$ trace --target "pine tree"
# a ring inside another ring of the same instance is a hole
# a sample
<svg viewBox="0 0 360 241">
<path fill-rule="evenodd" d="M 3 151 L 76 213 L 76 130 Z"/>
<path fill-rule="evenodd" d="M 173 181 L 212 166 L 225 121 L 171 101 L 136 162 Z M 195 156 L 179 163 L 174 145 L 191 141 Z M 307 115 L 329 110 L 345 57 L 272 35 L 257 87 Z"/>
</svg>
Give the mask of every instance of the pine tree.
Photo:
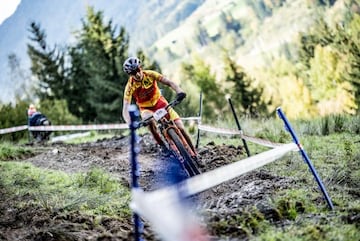
<svg viewBox="0 0 360 241">
<path fill-rule="evenodd" d="M 44 30 L 42 30 L 40 24 L 32 22 L 29 30 L 31 34 L 30 39 L 32 41 L 37 45 L 28 44 L 28 54 L 31 60 L 31 70 L 32 74 L 36 77 L 39 85 L 37 89 L 36 93 L 41 100 L 46 99 L 52 99 L 61 98 L 65 95 L 66 91 L 66 84 L 67 82 L 65 73 L 66 71 L 64 61 L 64 52 L 58 49 L 56 46 L 51 49 L 47 44 L 46 39 L 46 34 Z"/>
<path fill-rule="evenodd" d="M 226 62 L 228 69 L 226 78 L 226 82 L 227 81 L 232 83 L 232 87 L 229 88 L 228 91 L 234 103 L 238 104 L 237 109 L 241 111 L 239 113 L 251 116 L 252 117 L 257 117 L 260 115 L 266 116 L 268 114 L 267 109 L 267 105 L 262 99 L 263 88 L 258 87 L 256 88 L 252 86 L 253 79 L 248 76 L 242 68 L 242 67 L 237 65 L 228 55 L 224 61 Z"/>
<path fill-rule="evenodd" d="M 29 101 L 33 100 L 35 96 L 34 93 L 34 87 L 31 82 L 31 76 L 28 70 L 21 68 L 21 65 L 20 60 L 16 54 L 12 53 L 13 54 L 8 55 L 8 63 L 10 71 L 10 78 L 13 83 L 14 83 L 13 87 L 15 90 L 15 94 L 16 98 L 18 98 L 22 100 L 29 100 Z M 16 84 L 18 83 L 22 83 L 20 85 Z"/>
<path fill-rule="evenodd" d="M 327 81 L 327 82 L 320 85 L 323 91 L 328 91 L 323 87 L 327 86 L 331 86 L 335 79 L 332 74 L 333 69 L 322 65 L 326 64 L 323 61 L 317 64 L 310 64 L 319 56 L 315 56 L 316 49 L 331 49 L 332 54 L 338 56 L 334 59 L 341 59 L 336 68 L 343 70 L 341 71 L 337 71 L 336 81 L 342 83 L 346 99 L 342 102 L 347 103 L 346 106 L 351 106 L 351 108 L 347 108 L 346 112 L 353 113 L 354 109 L 359 109 L 360 101 L 360 71 L 359 73 L 360 51 L 359 33 L 360 19 L 359 14 L 352 9 L 359 9 L 359 4 L 355 1 L 349 0 L 344 19 L 344 22 L 336 24 L 335 27 L 331 27 L 323 18 L 318 21 L 315 28 L 300 37 L 300 42 L 301 42 L 299 54 L 301 63 L 304 67 L 303 72 L 307 74 L 302 78 L 307 81 L 306 83 L 311 92 L 319 92 L 319 88 L 314 88 L 312 81 L 320 78 L 314 78 L 314 73 L 318 68 L 322 68 L 324 70 L 319 75 L 323 80 L 325 76 L 330 76 Z M 315 97 L 315 101 L 321 101 L 320 97 Z M 329 61 L 326 57 L 325 61 Z M 354 102 L 356 106 L 353 105 Z M 333 106 L 333 104 L 328 105 Z"/>
<path fill-rule="evenodd" d="M 355 100 L 358 107 L 358 111 L 360 111 L 360 51 L 360 41 L 359 37 L 360 33 L 360 16 L 357 12 L 357 14 L 353 14 L 348 25 L 340 29 L 343 31 L 338 31 L 341 33 L 341 37 L 337 44 L 337 48 L 342 49 L 344 53 L 346 53 L 347 58 L 347 62 L 349 66 L 348 71 L 344 73 L 344 78 L 355 87 Z M 360 4 L 357 4 L 358 8 L 360 9 Z"/>
<path fill-rule="evenodd" d="M 86 19 L 82 21 L 82 29 L 76 33 L 78 43 L 71 48 L 70 56 L 72 57 L 73 63 L 71 80 L 74 84 L 73 93 L 74 103 L 80 103 L 77 94 L 83 91 L 84 93 L 83 101 L 85 102 L 83 108 L 78 107 L 77 112 L 83 112 L 83 118 L 88 121 L 109 122 L 118 121 L 121 117 L 121 110 L 123 95 L 123 90 L 128 78 L 122 69 L 122 64 L 127 57 L 128 45 L 129 39 L 125 30 L 122 26 L 117 32 L 117 28 L 112 26 L 112 20 L 105 24 L 103 22 L 103 15 L 102 11 L 96 12 L 90 6 L 87 10 Z"/>
<path fill-rule="evenodd" d="M 213 120 L 223 117 L 223 112 L 227 104 L 221 87 L 216 81 L 215 75 L 211 74 L 210 67 L 203 62 L 200 58 L 196 58 L 193 64 L 182 64 L 182 71 L 185 79 L 189 79 L 198 86 L 204 97 L 203 106 L 203 112 L 202 112 L 204 119 Z"/>
</svg>

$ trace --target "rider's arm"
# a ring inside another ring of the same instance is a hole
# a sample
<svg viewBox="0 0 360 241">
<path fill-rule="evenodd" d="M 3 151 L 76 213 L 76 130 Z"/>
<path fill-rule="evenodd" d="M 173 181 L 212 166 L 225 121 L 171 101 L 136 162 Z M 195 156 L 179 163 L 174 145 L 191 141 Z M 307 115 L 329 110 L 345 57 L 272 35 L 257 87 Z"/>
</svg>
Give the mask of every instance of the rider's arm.
<svg viewBox="0 0 360 241">
<path fill-rule="evenodd" d="M 185 92 L 179 87 L 181 86 L 178 85 L 174 82 L 170 80 L 163 76 L 164 77 L 160 78 L 159 82 L 160 82 L 170 87 L 177 93 L 181 93 Z"/>
<path fill-rule="evenodd" d="M 130 116 L 128 109 L 130 105 L 131 104 L 127 101 L 125 100 L 123 101 L 123 105 L 122 114 L 123 118 L 127 124 L 130 124 L 131 121 Z"/>
<path fill-rule="evenodd" d="M 122 114 L 123 118 L 127 124 L 130 124 L 131 121 L 129 111 L 129 107 L 131 104 L 132 95 L 131 88 L 129 83 L 127 83 L 125 87 L 123 99 L 123 103 Z"/>
</svg>

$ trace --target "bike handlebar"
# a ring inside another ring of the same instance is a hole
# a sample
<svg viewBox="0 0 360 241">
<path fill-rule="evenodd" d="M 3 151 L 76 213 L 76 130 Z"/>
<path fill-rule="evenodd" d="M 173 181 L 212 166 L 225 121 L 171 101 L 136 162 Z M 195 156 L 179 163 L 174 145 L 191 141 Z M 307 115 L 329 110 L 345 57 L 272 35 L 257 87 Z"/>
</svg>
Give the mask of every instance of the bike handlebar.
<svg viewBox="0 0 360 241">
<path fill-rule="evenodd" d="M 144 127 L 148 125 L 150 120 L 154 117 L 153 116 L 152 114 L 151 116 L 145 119 L 140 121 L 139 124 L 139 128 L 142 127 Z M 180 103 L 182 102 L 176 99 L 175 99 L 170 102 L 168 104 L 165 108 L 167 110 L 169 109 L 167 108 L 174 107 Z"/>
</svg>

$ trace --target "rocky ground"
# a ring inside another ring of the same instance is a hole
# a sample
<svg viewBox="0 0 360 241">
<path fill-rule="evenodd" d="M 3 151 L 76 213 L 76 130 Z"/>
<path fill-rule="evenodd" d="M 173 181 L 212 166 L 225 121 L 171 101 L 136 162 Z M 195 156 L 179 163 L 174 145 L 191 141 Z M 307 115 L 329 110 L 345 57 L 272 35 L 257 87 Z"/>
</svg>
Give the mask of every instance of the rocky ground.
<svg viewBox="0 0 360 241">
<path fill-rule="evenodd" d="M 277 210 L 273 209 L 269 203 L 269 196 L 280 189 L 287 188 L 294 183 L 290 177 L 276 176 L 263 170 L 255 170 L 204 192 L 197 199 L 197 207 L 200 211 L 211 240 L 248 240 L 250 236 L 258 232 L 258 221 L 266 219 L 275 225 L 282 225 L 283 221 Z M 84 215 L 77 212 L 65 213 L 45 210 L 41 207 L 29 206 L 13 208 L 12 204 L 19 200 L 11 199 L 0 190 L 0 240 L 90 240 L 133 240 L 133 219 L 126 221 L 113 218 L 103 218 L 95 224 L 95 217 Z M 130 186 L 129 141 L 128 137 L 113 137 L 115 138 L 100 140 L 94 143 L 78 144 L 68 144 L 60 143 L 46 144 L 39 146 L 37 154 L 24 160 L 42 168 L 60 170 L 70 173 L 86 171 L 95 166 L 103 168 L 114 175 L 125 185 Z M 138 156 L 140 167 L 140 186 L 147 190 L 156 189 L 158 182 L 155 175 L 161 170 L 162 160 L 150 136 L 146 135 L 141 137 L 141 151 Z M 245 158 L 245 153 L 241 146 L 207 144 L 200 147 L 198 151 L 202 165 L 202 173 L 227 164 L 231 162 Z M 145 240 L 158 240 L 150 225 L 144 220 L 145 224 L 144 235 Z"/>
</svg>

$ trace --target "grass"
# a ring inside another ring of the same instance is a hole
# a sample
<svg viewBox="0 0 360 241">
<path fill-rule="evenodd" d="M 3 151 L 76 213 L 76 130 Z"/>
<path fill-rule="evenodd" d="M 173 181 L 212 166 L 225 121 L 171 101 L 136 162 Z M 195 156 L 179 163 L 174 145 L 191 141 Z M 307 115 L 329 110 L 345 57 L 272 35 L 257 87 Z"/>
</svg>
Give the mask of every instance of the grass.
<svg viewBox="0 0 360 241">
<path fill-rule="evenodd" d="M 281 222 L 275 223 L 262 217 L 255 207 L 237 216 L 231 223 L 236 226 L 251 240 L 297 240 L 301 241 L 314 240 L 357 240 L 360 235 L 360 223 L 358 218 L 360 211 L 360 147 L 359 116 L 331 116 L 314 120 L 304 120 L 292 121 L 293 127 L 325 186 L 330 197 L 335 207 L 333 211 L 329 209 L 309 168 L 297 152 L 291 153 L 273 163 L 267 165 L 261 168 L 275 175 L 292 178 L 294 182 L 289 188 L 280 190 L 274 195 L 270 197 L 270 202 L 274 209 L 278 212 Z M 31 201 L 50 210 L 61 210 L 65 211 L 78 210 L 87 213 L 98 215 L 113 215 L 127 218 L 131 213 L 128 206 L 130 196 L 129 192 L 107 173 L 100 169 L 93 169 L 85 173 L 68 174 L 61 172 L 40 169 L 27 163 L 5 160 L 15 160 L 20 159 L 25 155 L 31 154 L 31 149 L 4 143 L 0 145 L 0 186 L 12 195 L 31 197 Z M 244 119 L 240 121 L 245 134 L 276 142 L 287 143 L 291 142 L 290 134 L 283 129 L 282 122 L 278 119 L 256 120 Z M 241 139 L 234 136 L 225 136 L 202 132 L 200 139 L 200 147 L 212 142 L 219 145 L 223 144 L 242 145 Z M 270 149 L 248 141 L 249 148 L 252 155 Z M 234 125 L 229 123 L 217 123 L 221 127 L 236 129 Z M 227 230 L 228 223 L 219 223 L 219 227 Z M 101 135 L 94 135 L 91 140 L 104 137 Z M 238 159 L 245 158 L 245 154 Z M 196 136 L 196 131 L 191 134 Z"/>
<path fill-rule="evenodd" d="M 273 207 L 277 210 L 283 220 L 282 225 L 271 224 L 268 220 L 256 220 L 261 228 L 257 233 L 255 228 L 249 229 L 250 223 L 239 222 L 240 227 L 245 230 L 250 240 L 272 240 L 276 241 L 285 240 L 357 240 L 360 235 L 360 222 L 358 217 L 360 212 L 360 162 L 360 133 L 358 128 L 360 121 L 358 116 L 344 116 L 335 115 L 313 120 L 305 120 L 291 121 L 292 126 L 322 181 L 335 207 L 334 211 L 330 211 L 316 182 L 308 166 L 297 152 L 290 153 L 281 159 L 262 168 L 276 175 L 294 178 L 294 184 L 292 188 L 281 190 L 271 197 Z M 274 119 L 253 121 L 245 119 L 240 120 L 244 133 L 256 137 L 281 143 L 288 143 L 292 141 L 289 133 L 284 130 L 281 121 Z M 240 137 L 231 136 L 221 137 L 217 134 L 203 133 L 200 139 L 200 146 L 212 141 L 218 144 L 242 145 Z M 270 149 L 259 145 L 248 142 L 251 155 Z M 233 124 L 223 123 L 223 127 L 236 129 Z M 240 158 L 246 158 L 245 154 Z"/>
<path fill-rule="evenodd" d="M 24 197 L 24 202 L 28 202 L 29 199 L 35 204 L 52 211 L 72 211 L 79 210 L 87 214 L 110 215 L 121 217 L 128 217 L 130 213 L 128 206 L 130 195 L 128 190 L 122 186 L 108 174 L 100 169 L 92 169 L 86 173 L 78 173 L 70 175 L 60 171 L 46 170 L 36 167 L 29 163 L 21 162 L 0 162 L 0 186 L 6 189 L 7 194 L 20 197 Z"/>
<path fill-rule="evenodd" d="M 11 160 L 15 160 L 23 158 L 24 156 L 28 156 L 32 154 L 33 152 L 31 148 L 24 147 L 20 146 L 15 146 L 11 143 L 9 142 L 5 142 L 0 144 L 0 161 Z"/>
</svg>

